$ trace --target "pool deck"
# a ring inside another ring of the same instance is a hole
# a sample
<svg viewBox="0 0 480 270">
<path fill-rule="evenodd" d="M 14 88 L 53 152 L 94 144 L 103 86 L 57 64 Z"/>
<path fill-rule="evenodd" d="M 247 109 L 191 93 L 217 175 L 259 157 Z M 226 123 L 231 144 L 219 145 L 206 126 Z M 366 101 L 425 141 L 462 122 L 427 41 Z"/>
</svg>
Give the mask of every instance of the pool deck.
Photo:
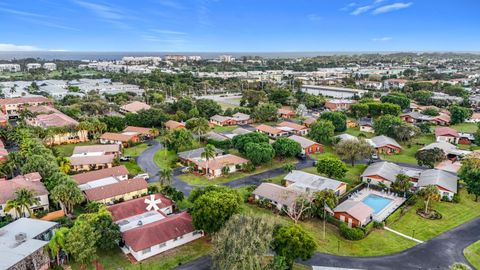
<svg viewBox="0 0 480 270">
<path fill-rule="evenodd" d="M 403 197 L 399 197 L 392 193 L 383 192 L 367 188 L 365 188 L 350 197 L 349 200 L 357 201 L 361 201 L 369 195 L 372 194 L 393 200 L 379 212 L 373 215 L 373 220 L 380 222 L 384 220 L 398 208 L 401 206 L 406 199 Z"/>
</svg>

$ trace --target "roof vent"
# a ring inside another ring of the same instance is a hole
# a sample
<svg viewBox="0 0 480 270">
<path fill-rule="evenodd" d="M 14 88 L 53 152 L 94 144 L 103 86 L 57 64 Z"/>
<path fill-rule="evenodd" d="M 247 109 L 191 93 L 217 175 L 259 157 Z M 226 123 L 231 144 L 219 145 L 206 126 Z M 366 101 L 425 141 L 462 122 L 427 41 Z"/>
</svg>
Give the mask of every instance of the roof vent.
<svg viewBox="0 0 480 270">
<path fill-rule="evenodd" d="M 27 237 L 26 233 L 19 233 L 15 235 L 15 240 L 18 242 L 16 243 L 20 243 L 26 241 Z"/>
<path fill-rule="evenodd" d="M 140 219 L 137 224 L 138 226 L 142 226 L 143 224 L 143 223 Z"/>
</svg>

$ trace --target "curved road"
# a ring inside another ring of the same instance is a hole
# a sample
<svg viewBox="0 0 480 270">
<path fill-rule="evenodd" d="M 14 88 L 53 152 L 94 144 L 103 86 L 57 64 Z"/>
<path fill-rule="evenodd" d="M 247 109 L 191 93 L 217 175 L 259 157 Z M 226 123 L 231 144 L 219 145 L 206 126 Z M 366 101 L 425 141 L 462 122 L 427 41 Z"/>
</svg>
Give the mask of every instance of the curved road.
<svg viewBox="0 0 480 270">
<path fill-rule="evenodd" d="M 420 269 L 424 270 L 437 269 L 448 269 L 449 266 L 457 262 L 468 264 L 463 254 L 463 250 L 472 243 L 480 239 L 480 218 L 476 218 L 430 240 L 406 250 L 395 254 L 383 256 L 371 257 L 359 257 L 339 256 L 321 253 L 316 252 L 311 259 L 306 261 L 298 261 L 299 263 L 311 266 L 318 266 L 357 269 L 380 270 L 399 270 Z M 211 269 L 211 260 L 209 256 L 205 256 L 177 268 L 179 270 L 206 270 Z"/>
<path fill-rule="evenodd" d="M 160 169 L 154 161 L 154 154 L 163 148 L 163 145 L 155 140 L 149 142 L 152 146 L 148 148 L 137 157 L 136 162 L 142 169 L 150 175 L 148 182 L 157 182 L 160 178 L 156 175 Z M 277 168 L 264 172 L 240 178 L 224 184 L 225 185 L 234 188 L 249 185 L 260 185 L 264 179 L 271 178 L 283 174 L 284 172 L 282 168 Z M 178 176 L 182 174 L 182 168 L 176 168 L 173 172 L 173 181 L 172 185 L 178 190 L 182 191 L 187 196 L 190 194 L 191 190 L 196 187 L 191 185 L 180 180 Z M 300 160 L 296 165 L 296 169 L 301 169 L 313 166 L 313 159 Z"/>
</svg>

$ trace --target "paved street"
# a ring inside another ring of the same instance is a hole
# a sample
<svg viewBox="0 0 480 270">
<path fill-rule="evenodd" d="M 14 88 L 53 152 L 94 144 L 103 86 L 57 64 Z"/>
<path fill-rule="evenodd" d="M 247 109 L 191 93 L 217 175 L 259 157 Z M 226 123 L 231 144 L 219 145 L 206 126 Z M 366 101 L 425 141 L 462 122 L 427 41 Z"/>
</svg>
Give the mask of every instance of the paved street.
<svg viewBox="0 0 480 270">
<path fill-rule="evenodd" d="M 392 255 L 372 257 L 358 257 L 338 256 L 316 252 L 309 261 L 299 261 L 299 263 L 312 266 L 320 266 L 350 268 L 374 270 L 400 270 L 419 269 L 423 270 L 438 269 L 446 269 L 455 262 L 460 262 L 468 264 L 463 254 L 463 249 L 480 239 L 480 218 L 477 218 L 456 228 L 428 241 L 406 250 Z M 211 263 L 211 259 L 206 256 L 175 269 L 182 270 L 205 270 L 210 269 Z"/>
</svg>

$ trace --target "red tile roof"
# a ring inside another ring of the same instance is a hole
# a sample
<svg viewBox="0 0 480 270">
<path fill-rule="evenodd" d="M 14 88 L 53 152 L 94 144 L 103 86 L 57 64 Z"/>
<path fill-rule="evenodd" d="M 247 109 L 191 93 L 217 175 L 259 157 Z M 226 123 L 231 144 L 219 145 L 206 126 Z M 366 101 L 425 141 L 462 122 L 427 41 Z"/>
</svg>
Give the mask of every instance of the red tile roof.
<svg viewBox="0 0 480 270">
<path fill-rule="evenodd" d="M 108 208 L 112 215 L 113 221 L 117 221 L 125 219 L 134 216 L 149 212 L 146 208 L 149 203 L 145 203 L 145 199 L 150 199 L 151 195 L 147 195 L 139 198 L 117 204 L 113 205 Z M 152 194 L 155 200 L 160 200 L 161 202 L 157 205 L 160 209 L 168 207 L 173 205 L 172 201 L 161 194 L 157 193 L 158 194 Z"/>
<path fill-rule="evenodd" d="M 93 171 L 77 174 L 72 176 L 75 182 L 79 185 L 87 183 L 93 181 L 105 178 L 114 176 L 115 177 L 123 176 L 124 175 L 128 175 L 129 172 L 125 166 L 122 165 L 120 166 Z"/>
<path fill-rule="evenodd" d="M 231 154 L 226 155 L 216 157 L 213 159 L 209 159 L 208 164 L 209 171 L 210 170 L 214 170 L 221 169 L 226 166 L 245 164 L 249 161 L 245 159 Z M 206 168 L 206 164 L 207 164 L 206 160 L 201 159 L 203 160 L 193 159 L 194 158 L 188 160 L 203 168 Z"/>
<path fill-rule="evenodd" d="M 142 178 L 137 178 L 133 179 L 126 180 L 116 183 L 112 184 L 90 189 L 84 191 L 89 201 L 98 201 L 104 199 L 106 199 L 125 194 L 132 192 L 143 190 L 148 188 L 148 183 Z"/>
<path fill-rule="evenodd" d="M 39 97 L 24 97 L 14 98 L 0 99 L 0 105 L 15 104 L 34 103 L 51 103 L 51 102 L 48 98 L 41 96 L 37 96 Z"/>
<path fill-rule="evenodd" d="M 192 220 L 190 216 L 186 211 L 178 214 L 168 217 L 158 221 L 123 232 L 123 238 L 126 244 L 136 252 L 140 251 L 159 244 L 175 239 L 175 238 L 196 231 L 192 224 Z"/>
<path fill-rule="evenodd" d="M 108 133 L 104 133 L 100 138 L 101 139 L 113 141 L 127 142 L 132 140 L 138 134 L 126 134 L 116 133 L 106 132 Z"/>
<path fill-rule="evenodd" d="M 435 129 L 435 135 L 436 137 L 441 136 L 446 136 L 459 137 L 459 136 L 458 132 L 454 129 L 447 127 L 439 127 Z"/>
<path fill-rule="evenodd" d="M 122 131 L 125 132 L 136 132 L 140 134 L 150 136 L 151 134 L 152 128 L 139 127 L 133 126 L 128 126 Z"/>
<path fill-rule="evenodd" d="M 35 125 L 37 125 L 45 128 L 50 127 L 76 126 L 79 124 L 77 121 L 70 117 L 60 112 L 56 113 L 46 114 L 43 114 L 39 115 L 28 122 L 30 122 Z"/>
<path fill-rule="evenodd" d="M 308 128 L 306 126 L 295 123 L 290 122 L 286 121 L 280 123 L 276 126 L 283 127 L 287 127 L 291 128 L 295 130 L 303 130 Z"/>
<path fill-rule="evenodd" d="M 165 123 L 165 127 L 169 129 L 184 128 L 185 126 L 185 125 L 179 122 L 172 120 L 170 120 Z"/>
<path fill-rule="evenodd" d="M 37 196 L 42 195 L 47 195 L 48 191 L 40 180 L 41 180 L 41 176 L 37 173 L 32 173 L 24 175 L 20 175 L 10 180 L 0 180 L 0 203 L 3 204 L 7 201 L 15 198 L 14 192 L 19 189 L 26 188 L 34 191 Z"/>
<path fill-rule="evenodd" d="M 256 127 L 257 130 L 271 134 L 287 133 L 287 132 L 264 124 L 262 124 Z"/>
<path fill-rule="evenodd" d="M 126 110 L 124 111 L 135 113 L 143 109 L 147 110 L 151 108 L 151 106 L 145 103 L 137 101 L 135 101 L 121 107 L 121 109 Z"/>
</svg>

